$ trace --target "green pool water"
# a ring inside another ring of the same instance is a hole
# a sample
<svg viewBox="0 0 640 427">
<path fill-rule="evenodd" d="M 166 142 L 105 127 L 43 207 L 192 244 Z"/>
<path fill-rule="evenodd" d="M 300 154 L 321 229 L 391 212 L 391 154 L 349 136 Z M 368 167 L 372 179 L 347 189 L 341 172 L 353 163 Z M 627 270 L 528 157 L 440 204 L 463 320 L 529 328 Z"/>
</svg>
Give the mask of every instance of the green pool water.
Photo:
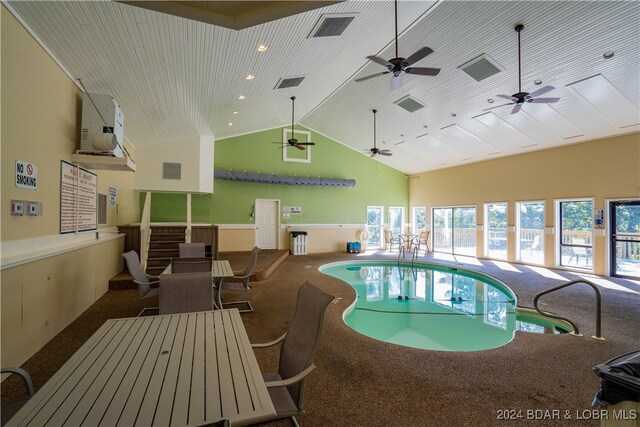
<svg viewBox="0 0 640 427">
<path fill-rule="evenodd" d="M 516 297 L 508 286 L 494 278 L 475 272 L 430 264 L 400 265 L 394 262 L 375 261 L 371 262 L 344 262 L 328 264 L 319 268 L 321 272 L 349 283 L 357 292 L 357 299 L 344 314 L 344 320 L 348 326 L 362 334 L 381 341 L 416 348 L 445 351 L 475 351 L 495 348 L 504 345 L 512 340 L 516 330 L 544 333 L 552 333 L 556 330 L 551 320 L 543 320 L 530 313 L 523 317 L 516 314 Z"/>
</svg>

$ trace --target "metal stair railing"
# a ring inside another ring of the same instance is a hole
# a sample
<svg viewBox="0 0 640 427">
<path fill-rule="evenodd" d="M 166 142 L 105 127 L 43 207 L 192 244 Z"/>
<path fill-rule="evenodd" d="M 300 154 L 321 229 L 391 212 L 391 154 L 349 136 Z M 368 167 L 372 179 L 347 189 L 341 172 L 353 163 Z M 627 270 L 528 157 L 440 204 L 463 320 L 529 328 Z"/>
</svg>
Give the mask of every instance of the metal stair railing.
<svg viewBox="0 0 640 427">
<path fill-rule="evenodd" d="M 535 295 L 533 299 L 533 305 L 537 312 L 544 316 L 557 319 L 563 320 L 569 323 L 573 327 L 574 331 L 572 334 L 576 336 L 582 336 L 579 332 L 577 324 L 570 319 L 566 317 L 542 311 L 538 306 L 538 299 L 542 296 L 578 283 L 583 283 L 588 285 L 595 290 L 596 298 L 596 335 L 591 338 L 598 340 L 605 340 L 601 335 L 601 293 L 596 284 L 584 279 L 579 279 L 563 283 L 559 285 L 540 292 Z"/>
</svg>

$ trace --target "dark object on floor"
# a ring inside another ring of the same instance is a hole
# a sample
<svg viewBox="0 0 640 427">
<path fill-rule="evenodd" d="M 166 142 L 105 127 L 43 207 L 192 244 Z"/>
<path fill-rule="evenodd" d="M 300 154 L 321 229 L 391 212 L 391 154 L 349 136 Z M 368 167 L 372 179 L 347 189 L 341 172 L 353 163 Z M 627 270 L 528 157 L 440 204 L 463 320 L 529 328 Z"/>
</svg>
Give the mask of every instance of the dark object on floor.
<svg viewBox="0 0 640 427">
<path fill-rule="evenodd" d="M 348 253 L 360 253 L 361 251 L 361 243 L 359 242 L 347 242 L 347 246 L 346 251 Z"/>
<path fill-rule="evenodd" d="M 283 341 L 281 348 L 278 372 L 262 374 L 277 414 L 273 419 L 291 418 L 294 425 L 298 425 L 295 416 L 303 413 L 303 402 L 305 378 L 315 367 L 313 360 L 319 344 L 324 324 L 324 319 L 327 307 L 335 297 L 317 288 L 307 281 L 302 286 L 299 291 L 294 316 L 287 333 L 275 340 L 268 343 L 251 345 L 255 348 L 269 347 Z"/>
<path fill-rule="evenodd" d="M 594 398 L 592 406 L 611 405 L 624 401 L 631 401 L 640 402 L 640 351 L 635 351 L 612 359 L 593 368 L 594 372 L 601 378 L 600 389 Z"/>
<path fill-rule="evenodd" d="M 12 373 L 21 376 L 29 392 L 29 396 L 25 397 L 2 404 L 1 409 L 1 425 L 4 426 L 26 403 L 35 393 L 34 387 L 31 378 L 27 372 L 20 368 L 1 368 L 0 373 Z"/>
</svg>

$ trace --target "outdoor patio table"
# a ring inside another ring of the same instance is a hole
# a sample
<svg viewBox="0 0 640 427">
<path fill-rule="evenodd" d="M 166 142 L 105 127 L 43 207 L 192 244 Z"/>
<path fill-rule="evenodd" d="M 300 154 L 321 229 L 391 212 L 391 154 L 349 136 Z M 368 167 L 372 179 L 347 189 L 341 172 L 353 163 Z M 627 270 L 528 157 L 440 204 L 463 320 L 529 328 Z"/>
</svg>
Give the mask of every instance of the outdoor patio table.
<svg viewBox="0 0 640 427">
<path fill-rule="evenodd" d="M 228 260 L 212 260 L 211 268 L 212 270 L 212 275 L 214 290 L 214 304 L 216 308 L 222 308 L 221 303 L 220 290 L 220 286 L 223 278 L 228 277 L 233 277 L 234 273 L 232 269 Z M 161 274 L 172 274 L 172 266 L 170 263 Z"/>
<path fill-rule="evenodd" d="M 223 418 L 230 420 L 234 426 L 259 422 L 276 414 L 237 308 L 193 313 L 108 320 L 27 403 L 9 422 L 8 426 L 27 425 L 36 426 L 53 425 L 130 426 L 137 425 L 176 426 L 199 425 Z"/>
</svg>

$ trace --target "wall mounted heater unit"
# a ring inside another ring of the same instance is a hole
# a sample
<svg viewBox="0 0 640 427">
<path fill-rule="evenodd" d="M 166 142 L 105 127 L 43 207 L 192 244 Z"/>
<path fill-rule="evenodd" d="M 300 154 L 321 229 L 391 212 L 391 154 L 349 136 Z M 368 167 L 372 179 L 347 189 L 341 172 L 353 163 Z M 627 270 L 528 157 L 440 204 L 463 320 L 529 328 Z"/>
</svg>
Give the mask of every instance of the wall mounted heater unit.
<svg viewBox="0 0 640 427">
<path fill-rule="evenodd" d="M 77 153 L 80 154 L 94 154 L 121 157 L 125 156 L 122 150 L 123 142 L 123 115 L 120 107 L 114 98 L 108 95 L 83 93 L 81 137 L 81 146 Z"/>
</svg>

